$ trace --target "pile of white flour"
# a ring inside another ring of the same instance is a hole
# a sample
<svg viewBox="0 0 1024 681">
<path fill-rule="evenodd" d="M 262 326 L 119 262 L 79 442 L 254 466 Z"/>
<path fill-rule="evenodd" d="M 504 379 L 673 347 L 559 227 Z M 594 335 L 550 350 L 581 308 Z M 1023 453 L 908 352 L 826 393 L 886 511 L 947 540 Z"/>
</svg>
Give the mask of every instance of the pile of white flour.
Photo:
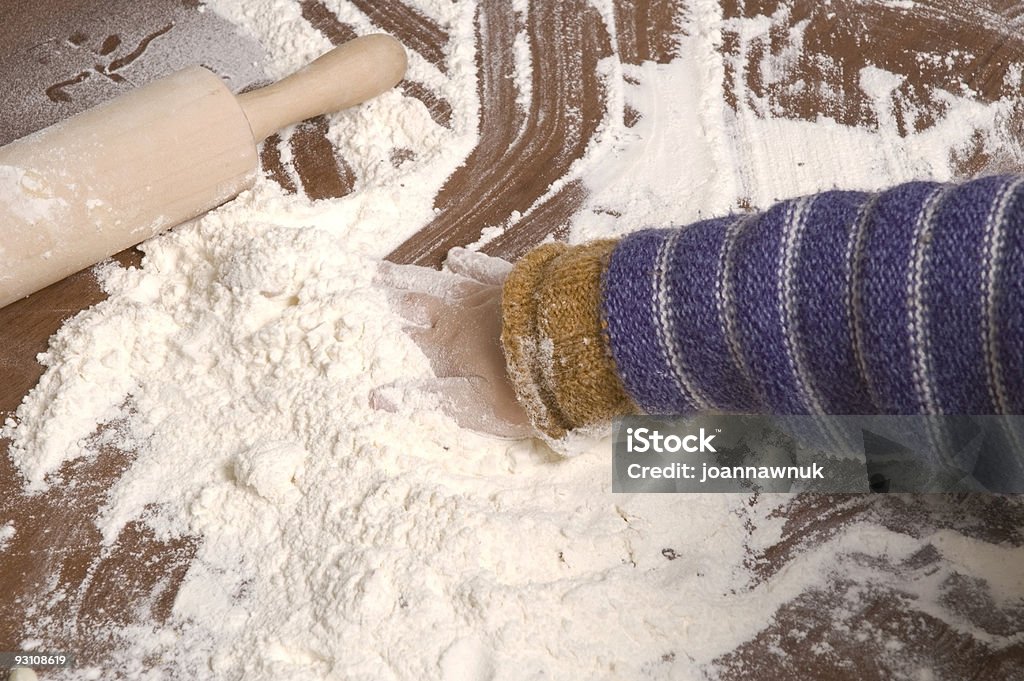
<svg viewBox="0 0 1024 681">
<path fill-rule="evenodd" d="M 98 523 L 109 544 L 131 520 L 144 519 L 162 537 L 195 534 L 202 540 L 166 625 L 143 621 L 110 632 L 125 643 L 107 669 L 77 670 L 81 677 L 276 679 L 497 679 L 698 678 L 714 672 L 712 661 L 758 634 L 780 606 L 815 584 L 823 585 L 853 551 L 901 560 L 931 540 L 952 570 L 1013 591 L 1006 572 L 1021 552 L 1008 549 L 995 560 L 960 535 L 913 538 L 882 528 L 847 533 L 792 560 L 789 568 L 756 585 L 746 564 L 752 552 L 780 536 L 782 519 L 769 516 L 772 504 L 729 495 L 612 495 L 609 443 L 573 459 L 561 459 L 537 442 L 500 442 L 469 433 L 412 397 L 394 414 L 372 410 L 368 394 L 381 384 L 430 376 L 429 365 L 371 282 L 377 260 L 429 221 L 439 186 L 474 147 L 478 116 L 472 0 L 421 0 L 415 5 L 451 30 L 447 74 L 413 55 L 410 75 L 443 93 L 453 107 L 451 130 L 437 125 L 420 102 L 393 91 L 356 110 L 331 117 L 331 137 L 359 179 L 353 195 L 314 203 L 265 181 L 214 213 L 147 243 L 141 269 L 104 265 L 97 272 L 109 298 L 64 324 L 42 359 L 48 370 L 3 432 L 13 440 L 11 455 L 31 491 L 62 483 L 51 474 L 110 438 L 138 452 L 133 464 L 113 488 Z M 652 223 L 683 222 L 733 209 L 739 196 L 753 197 L 756 204 L 829 187 L 871 188 L 914 177 L 950 178 L 949 156 L 978 130 L 997 137 L 1005 102 L 983 105 L 953 96 L 941 122 L 927 132 L 900 139 L 891 127 L 870 131 L 835 124 L 763 119 L 753 111 L 728 109 L 723 103 L 719 3 L 693 0 L 678 61 L 667 65 L 624 66 L 612 58 L 603 64 L 612 102 L 626 101 L 643 116 L 633 129 L 610 113 L 599 140 L 573 170 L 593 192 L 572 228 L 576 242 Z M 218 1 L 211 5 L 269 49 L 268 76 L 284 75 L 330 47 L 290 0 Z M 41 638 L 73 623 L 51 622 L 44 597 L 27 616 Z M 862 76 L 884 110 L 886 74 L 877 69 Z M 885 573 L 862 566 L 844 577 L 863 584 L 885 583 Z M 372 28 L 354 7 L 328 3 L 360 30 Z M 411 148 L 415 159 L 394 167 L 388 153 Z M 932 615 L 969 629 L 936 601 Z M 158 670 L 137 669 L 142 659 L 161 660 Z M 938 581 L 919 585 L 922 599 Z"/>
</svg>

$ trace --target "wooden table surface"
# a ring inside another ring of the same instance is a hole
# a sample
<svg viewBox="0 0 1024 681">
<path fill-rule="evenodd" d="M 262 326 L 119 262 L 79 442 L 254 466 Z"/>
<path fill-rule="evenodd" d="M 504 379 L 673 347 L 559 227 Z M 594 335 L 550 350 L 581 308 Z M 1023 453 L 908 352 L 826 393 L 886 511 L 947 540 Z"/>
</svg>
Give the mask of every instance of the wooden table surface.
<svg viewBox="0 0 1024 681">
<path fill-rule="evenodd" d="M 488 252 L 512 258 L 550 234 L 562 235 L 566 218 L 581 208 L 587 189 L 573 181 L 539 205 L 534 205 L 585 151 L 610 103 L 598 73 L 597 61 L 615 53 L 626 63 L 669 62 L 675 49 L 674 27 L 686 3 L 670 0 L 613 0 L 617 32 L 612 38 L 597 11 L 585 0 L 532 1 L 527 23 L 544 77 L 534 77 L 532 105 L 526 112 L 514 108 L 512 44 L 519 20 L 506 0 L 480 0 L 478 15 L 479 87 L 482 104 L 479 144 L 436 196 L 436 218 L 391 256 L 395 260 L 436 265 L 449 247 L 476 241 L 482 226 L 502 223 L 517 211 L 525 216 L 513 229 L 487 245 Z M 959 90 L 965 82 L 981 102 L 1004 98 L 1007 70 L 1024 61 L 1023 3 L 919 0 L 911 13 L 893 2 L 721 0 L 725 18 L 790 11 L 749 59 L 786 49 L 787 27 L 808 21 L 802 53 L 782 82 L 760 83 L 756 69 L 746 70 L 744 88 L 729 86 L 738 75 L 727 60 L 727 104 L 736 107 L 740 91 L 768 98 L 781 116 L 811 120 L 825 115 L 847 125 L 876 125 L 857 77 L 868 62 L 906 77 L 898 89 L 905 106 L 896 112 L 902 134 L 929 128 L 942 108 L 937 89 Z M 224 41 L 222 20 L 193 0 L 8 0 L 0 9 L 1 92 L 0 143 L 7 142 L 194 61 L 201 61 L 240 89 L 258 82 L 260 47 L 242 38 Z M 138 524 L 128 526 L 111 550 L 101 552 L 94 517 L 107 489 L 131 461 L 131 453 L 105 449 L 98 457 L 66 464 L 61 476 L 77 483 L 27 498 L 9 458 L 0 455 L 0 524 L 13 519 L 18 532 L 0 556 L 0 650 L 16 650 L 24 632 L 23 611 L 54 580 L 71 588 L 75 596 L 49 608 L 53 635 L 47 646 L 76 651 L 82 661 L 101 662 L 107 642 L 97 637 L 90 622 L 126 619 L 144 602 L 157 620 L 165 619 L 196 546 L 195 537 L 164 543 Z M 768 579 L 806 549 L 855 524 L 879 525 L 918 537 L 943 527 L 991 543 L 1024 545 L 1024 504 L 1013 498 L 976 496 L 941 497 L 795 497 L 787 508 L 785 532 L 772 547 L 750 558 L 758 579 Z M 720 659 L 728 678 L 888 679 L 873 647 L 832 628 L 829 610 L 842 604 L 852 586 L 837 576 L 826 590 L 808 591 L 778 611 L 772 624 L 753 640 Z M 925 613 L 896 589 L 865 595 L 850 624 L 888 631 L 904 644 L 904 654 L 950 679 L 1024 679 L 1024 645 L 994 646 Z M 90 273 L 85 271 L 0 311 L 0 417 L 10 414 L 43 372 L 35 358 L 63 321 L 103 297 Z M 325 120 L 305 122 L 287 144 L 275 135 L 262 147 L 263 170 L 288 190 L 317 198 L 339 197 L 353 190 L 354 172 L 325 139 Z M 447 39 L 445 29 L 398 1 L 350 0 L 382 30 L 391 32 L 426 60 L 441 64 Z M 988 604 L 980 587 L 964 579 L 947 605 L 979 631 L 1003 636 L 1024 629 L 1024 607 L 1006 610 Z M 304 18 L 336 44 L 356 35 L 322 1 L 296 0 Z M 1012 165 L 983 140 L 956 162 L 961 176 Z M 450 124 L 451 105 L 421 82 L 405 81 L 402 92 L 421 100 L 441 125 Z M 973 57 L 967 69 L 920 62 L 914 55 L 925 52 L 945 54 L 955 50 Z M 942 559 L 924 551 L 906 563 L 881 566 L 894 574 L 913 576 Z M 727 29 L 721 50 L 735 58 L 739 42 Z M 809 655 L 811 645 L 828 643 L 829 655 Z M 123 263 L 138 263 L 136 251 L 116 256 Z M 808 633 L 799 641 L 786 635 L 794 627 Z M 786 87 L 800 81 L 828 89 L 813 87 Z M 638 112 L 626 110 L 625 121 L 635 121 Z M 168 579 L 171 587 L 148 599 Z"/>
</svg>

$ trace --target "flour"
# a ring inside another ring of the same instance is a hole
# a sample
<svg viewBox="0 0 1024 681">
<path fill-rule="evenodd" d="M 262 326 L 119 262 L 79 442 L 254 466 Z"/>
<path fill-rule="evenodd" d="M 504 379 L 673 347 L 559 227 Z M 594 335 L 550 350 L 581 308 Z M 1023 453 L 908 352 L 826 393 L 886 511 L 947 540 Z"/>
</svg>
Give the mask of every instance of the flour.
<svg viewBox="0 0 1024 681">
<path fill-rule="evenodd" d="M 533 70 L 529 35 L 526 30 L 521 30 L 516 35 L 513 44 L 516 65 L 515 78 L 517 92 L 516 105 L 523 110 L 528 110 L 532 97 L 532 76 Z M 524 7 L 520 10 L 517 10 L 521 23 L 526 26 L 528 7 Z"/>
<path fill-rule="evenodd" d="M 718 3 L 698 3 L 679 40 L 680 58 L 669 64 L 623 65 L 620 88 L 628 105 L 645 114 L 627 131 L 620 126 L 607 144 L 591 153 L 582 174 L 591 192 L 586 209 L 573 216 L 572 238 L 578 241 L 625 233 L 647 225 L 684 224 L 742 209 L 765 208 L 782 199 L 833 189 L 879 190 L 896 183 L 917 179 L 952 180 L 957 174 L 952 159 L 980 141 L 1020 165 L 1024 151 L 1007 125 L 1018 100 L 1010 96 L 988 105 L 961 93 L 937 91 L 935 96 L 946 108 L 940 119 L 929 129 L 901 137 L 894 114 L 895 94 L 904 77 L 870 64 L 859 72 L 860 87 L 872 104 L 877 121 L 876 129 L 846 126 L 825 118 L 812 122 L 776 116 L 769 101 L 755 96 L 744 86 L 748 43 L 766 36 L 793 11 L 783 2 L 775 15 L 723 22 Z M 755 64 L 762 81 L 771 85 L 792 67 L 802 48 L 805 20 L 789 30 L 787 46 L 777 55 L 768 54 Z M 723 60 L 720 54 L 723 25 L 741 37 L 739 57 L 733 59 L 736 100 L 749 103 L 734 110 L 723 105 Z M 1021 71 L 1010 69 L 1007 85 L 1014 87 Z M 678 97 L 665 96 L 666 92 L 685 93 Z"/>
<path fill-rule="evenodd" d="M 3 551 L 6 547 L 7 543 L 15 536 L 16 532 L 14 524 L 10 522 L 0 526 L 0 551 Z"/>
<path fill-rule="evenodd" d="M 0 197 L 6 210 L 16 219 L 30 225 L 45 221 L 59 219 L 62 215 L 66 220 L 67 204 L 63 199 L 53 197 L 53 193 L 42 178 L 35 173 L 18 167 L 0 165 Z"/>
<path fill-rule="evenodd" d="M 8 66 L 20 76 L 7 82 L 15 89 L 5 96 L 5 105 L 0 113 L 0 144 L 5 144 L 186 67 L 201 63 L 216 71 L 234 92 L 258 82 L 262 75 L 256 63 L 263 58 L 263 50 L 257 42 L 241 35 L 229 22 L 214 15 L 204 16 L 191 8 L 192 2 L 166 3 L 148 1 L 75 6 L 71 11 L 50 12 L 44 17 L 34 10 L 31 0 L 18 0 L 6 4 L 4 27 L 11 35 L 3 35 L 5 44 L 21 47 L 7 51 Z"/>
<path fill-rule="evenodd" d="M 999 646 L 1014 640 L 975 630 L 942 599 L 951 574 L 965 574 L 988 583 L 997 604 L 1021 594 L 1020 548 L 990 546 L 943 530 L 912 536 L 879 526 L 850 525 L 764 580 L 755 577 L 749 561 L 783 534 L 782 497 L 750 499 L 728 495 L 610 495 L 609 442 L 590 441 L 590 452 L 565 460 L 535 441 L 500 442 L 470 433 L 408 391 L 393 414 L 370 408 L 369 392 L 384 384 L 429 378 L 430 367 L 373 281 L 377 261 L 433 217 L 433 196 L 478 140 L 472 1 L 419 3 L 451 32 L 446 73 L 414 56 L 410 76 L 439 89 L 453 106 L 451 127 L 437 125 L 420 102 L 392 91 L 358 109 L 330 117 L 329 137 L 356 172 L 356 191 L 341 199 L 311 202 L 266 180 L 216 212 L 146 243 L 142 268 L 100 267 L 97 275 L 110 298 L 74 317 L 57 333 L 41 360 L 48 370 L 3 432 L 13 440 L 11 457 L 32 492 L 61 484 L 60 465 L 112 444 L 135 452 L 134 462 L 112 489 L 97 521 L 106 547 L 114 546 L 127 523 L 142 519 L 162 538 L 195 535 L 199 546 L 165 625 L 145 619 L 108 628 L 117 650 L 104 668 L 79 669 L 68 678 L 381 679 L 697 679 L 716 674 L 717 660 L 768 627 L 778 609 L 809 590 L 825 589 L 837 573 L 860 591 L 890 585 L 912 592 L 931 616 Z M 719 3 L 692 2 L 678 60 L 666 65 L 602 63 L 612 102 L 628 102 L 641 116 L 633 129 L 611 109 L 598 140 L 573 170 L 592 192 L 572 222 L 574 241 L 703 217 L 837 185 L 870 188 L 916 176 L 951 177 L 950 153 L 976 130 L 997 138 L 1006 103 L 985 105 L 950 95 L 946 117 L 928 132 L 899 139 L 883 115 L 876 130 L 758 116 L 749 107 L 724 107 Z M 255 37 L 269 51 L 268 75 L 284 75 L 329 47 L 290 0 L 215 1 L 209 5 Z M 68 595 L 56 588 L 31 606 L 29 636 L 58 639 L 76 624 L 46 619 L 48 604 Z M 932 544 L 949 565 L 939 572 L 907 568 L 901 580 L 858 555 L 901 564 Z M 883 114 L 893 78 L 876 67 L 861 74 L 864 87 Z M 331 1 L 336 14 L 361 30 L 372 28 L 354 6 Z M 395 166 L 388 155 L 395 148 L 412 149 L 414 159 Z M 519 37 L 516 62 L 528 69 L 528 43 Z M 528 79 L 523 79 L 519 104 L 529 103 Z M 882 647 L 900 642 L 876 631 Z M 856 601 L 834 621 L 853 616 Z M 0 546 L 14 535 L 4 526 Z"/>
</svg>

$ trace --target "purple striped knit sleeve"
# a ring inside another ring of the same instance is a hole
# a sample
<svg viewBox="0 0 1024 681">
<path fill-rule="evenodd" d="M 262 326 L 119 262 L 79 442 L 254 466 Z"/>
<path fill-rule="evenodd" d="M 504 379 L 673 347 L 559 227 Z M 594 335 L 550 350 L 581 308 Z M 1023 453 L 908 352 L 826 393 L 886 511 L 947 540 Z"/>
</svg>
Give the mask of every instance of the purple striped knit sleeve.
<svg viewBox="0 0 1024 681">
<path fill-rule="evenodd" d="M 947 189 L 940 184 L 919 182 L 904 185 L 882 193 L 866 226 L 862 250 L 857 254 L 859 278 L 853 284 L 857 310 L 861 354 L 876 410 L 891 414 L 919 414 L 925 409 L 915 356 L 914 319 L 909 298 L 916 243 L 922 225 L 931 220 L 931 213 L 942 200 Z"/>
<path fill-rule="evenodd" d="M 984 289 L 986 298 L 983 324 L 988 347 L 990 397 L 997 403 L 997 413 L 1024 414 L 1024 191 L 1023 178 L 1016 182 L 1013 190 L 1006 200 L 1006 206 L 996 219 L 996 223 L 987 243 L 988 250 L 987 273 Z"/>
<path fill-rule="evenodd" d="M 804 414 L 1023 413 L 1024 401 L 1024 177 L 988 177 L 957 186 L 915 181 L 878 194 L 834 191 L 783 202 L 760 214 L 727 217 L 680 228 L 641 231 L 623 239 L 613 251 L 602 285 L 602 311 L 616 368 L 629 395 L 647 413 L 683 413 L 706 409 Z"/>
<path fill-rule="evenodd" d="M 612 258 L 605 280 L 615 283 L 605 288 L 603 316 L 611 327 L 611 337 L 630 340 L 616 345 L 619 373 L 629 394 L 642 399 L 638 406 L 649 413 L 683 413 L 713 407 L 747 411 L 757 406 L 751 387 L 730 349 L 729 325 L 723 321 L 721 301 L 727 283 L 720 273 L 729 271 L 727 260 L 742 218 L 731 217 L 698 223 L 686 229 L 645 230 L 631 235 L 617 257 Z M 650 301 L 641 309 L 634 304 L 637 300 Z"/>
<path fill-rule="evenodd" d="M 857 192 L 827 192 L 813 199 L 809 204 L 801 222 L 794 224 L 789 236 L 793 254 L 783 282 L 783 288 L 791 312 L 789 318 L 804 377 L 807 410 L 816 413 L 846 413 L 859 414 L 872 411 L 872 404 L 856 350 L 855 312 L 850 284 L 854 275 L 853 253 L 858 248 L 865 224 L 871 218 L 875 196 Z"/>
</svg>

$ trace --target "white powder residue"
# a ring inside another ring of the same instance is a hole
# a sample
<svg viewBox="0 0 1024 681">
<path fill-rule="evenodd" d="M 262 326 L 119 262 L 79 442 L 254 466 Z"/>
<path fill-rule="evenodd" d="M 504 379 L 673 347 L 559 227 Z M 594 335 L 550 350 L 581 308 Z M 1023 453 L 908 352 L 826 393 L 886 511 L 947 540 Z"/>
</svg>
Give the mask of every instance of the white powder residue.
<svg viewBox="0 0 1024 681">
<path fill-rule="evenodd" d="M 0 205 L 16 219 L 26 224 L 32 225 L 49 220 L 59 221 L 61 218 L 66 219 L 67 202 L 54 196 L 52 191 L 43 178 L 33 171 L 27 171 L 23 168 L 5 165 L 0 165 Z"/>
<path fill-rule="evenodd" d="M 245 37 L 227 21 L 211 13 L 204 13 L 197 0 L 177 2 L 106 2 L 93 5 L 79 3 L 56 12 L 39 8 L 40 16 L 36 16 L 34 3 L 6 4 L 4 27 L 19 39 L 9 42 L 5 60 L 7 71 L 18 76 L 5 82 L 4 106 L 0 109 L 0 145 L 6 144 L 184 68 L 201 63 L 220 75 L 228 87 L 237 92 L 265 77 L 258 65 L 265 53 L 257 42 Z"/>
<path fill-rule="evenodd" d="M 277 2 L 271 9 L 266 2 L 236 2 L 229 0 L 216 0 L 205 4 L 218 14 L 246 31 L 260 42 L 267 51 L 268 59 L 263 65 L 268 79 L 277 80 L 287 76 L 309 63 L 332 47 L 326 37 L 310 25 L 302 16 L 299 3 Z"/>
<path fill-rule="evenodd" d="M 126 626 L 89 621 L 120 644 L 105 668 L 79 669 L 66 678 L 371 679 L 702 679 L 715 675 L 717 660 L 767 629 L 782 606 L 842 576 L 854 594 L 889 587 L 914 596 L 929 616 L 999 648 L 1014 641 L 970 626 L 943 598 L 952 575 L 978 578 L 997 604 L 1020 597 L 1022 551 L 939 531 L 917 536 L 855 523 L 796 555 L 780 571 L 760 580 L 751 571 L 751 558 L 781 539 L 786 519 L 778 510 L 790 497 L 718 495 L 612 495 L 608 441 L 565 459 L 535 441 L 502 442 L 469 433 L 409 391 L 394 414 L 370 408 L 369 394 L 384 384 L 428 378 L 430 367 L 373 281 L 377 261 L 434 217 L 434 195 L 476 144 L 478 113 L 472 0 L 409 2 L 449 31 L 447 72 L 414 56 L 409 76 L 440 93 L 453 107 L 450 128 L 434 123 L 422 103 L 394 90 L 352 112 L 331 115 L 329 137 L 358 177 L 355 193 L 313 203 L 266 180 L 208 216 L 146 243 L 142 268 L 102 267 L 98 273 L 109 298 L 66 322 L 41 358 L 48 370 L 2 433 L 12 439 L 11 458 L 31 491 L 57 484 L 60 465 L 111 442 L 135 452 L 134 462 L 111 490 L 97 522 L 107 547 L 130 521 L 144 520 L 160 538 L 194 536 L 199 545 L 166 624 L 140 620 Z M 650 224 L 681 223 L 733 210 L 742 198 L 762 207 L 773 200 L 838 185 L 866 188 L 919 176 L 950 177 L 950 154 L 977 131 L 996 136 L 1007 103 L 982 104 L 950 96 L 944 117 L 927 131 L 900 138 L 883 114 L 896 78 L 875 67 L 863 71 L 860 83 L 880 113 L 878 130 L 762 116 L 744 104 L 734 111 L 725 104 L 721 8 L 714 0 L 690 2 L 678 59 L 670 64 L 601 62 L 610 107 L 599 134 L 569 175 L 583 178 L 592 195 L 573 221 L 572 240 L 618 234 Z M 283 76 L 330 47 L 291 0 L 215 1 L 209 5 L 257 39 L 270 52 L 269 74 Z M 52 619 L 49 606 L 69 595 L 55 587 L 30 606 L 28 636 L 59 638 L 77 625 Z M 882 565 L 905 564 L 926 546 L 942 554 L 945 569 L 892 572 Z M 361 31 L 373 30 L 363 13 L 345 2 L 325 2 L 341 20 Z M 763 68 L 782 70 L 800 48 L 800 27 L 790 36 L 794 49 Z M 411 149 L 412 160 L 391 164 L 392 149 Z M 640 115 L 632 129 L 622 119 L 624 102 Z M 529 44 L 517 48 L 517 64 L 528 70 Z M 13 535 L 13 526 L 2 527 L 0 549 Z M 528 78 L 519 83 L 520 97 L 529 97 Z"/>
<path fill-rule="evenodd" d="M 895 110 L 893 104 L 894 92 L 906 81 L 904 77 L 870 65 L 861 70 L 859 76 L 860 88 L 872 101 L 874 111 L 878 119 L 879 130 L 888 132 L 891 137 L 896 128 Z"/>
<path fill-rule="evenodd" d="M 0 526 L 0 551 L 5 550 L 7 545 L 11 539 L 15 536 L 16 532 L 14 524 L 11 521 Z"/>
<path fill-rule="evenodd" d="M 609 89 L 640 115 L 632 129 L 620 118 L 607 117 L 603 134 L 607 142 L 590 149 L 583 173 L 590 195 L 585 209 L 573 216 L 571 238 L 578 241 L 629 232 L 644 226 L 680 224 L 733 210 L 741 187 L 726 126 L 722 93 L 723 63 L 717 52 L 721 39 L 719 3 L 698 1 L 691 7 L 690 20 L 678 38 L 679 57 L 670 64 L 621 65 L 608 71 Z"/>
<path fill-rule="evenodd" d="M 529 109 L 532 96 L 532 89 L 533 69 L 529 34 L 523 29 L 517 33 L 513 45 L 515 56 L 515 63 L 516 105 L 525 111 Z M 526 25 L 526 17 L 523 13 L 521 22 Z"/>
<path fill-rule="evenodd" d="M 591 193 L 587 207 L 573 218 L 573 239 L 580 241 L 610 234 L 621 234 L 648 225 L 683 224 L 737 210 L 739 198 L 750 208 L 765 208 L 780 200 L 835 188 L 873 190 L 915 179 L 951 180 L 954 176 L 953 157 L 981 141 L 1013 158 L 1024 159 L 1021 143 L 1007 129 L 1016 100 L 1009 97 L 988 105 L 960 94 L 937 91 L 936 98 L 946 106 L 939 120 L 926 130 L 900 136 L 894 112 L 894 92 L 905 78 L 872 65 L 860 72 L 860 86 L 870 100 L 878 120 L 877 130 L 843 125 L 829 119 L 806 121 L 777 116 L 767 100 L 757 98 L 743 85 L 750 42 L 766 37 L 777 23 L 785 22 L 792 8 L 782 3 L 775 15 L 723 22 L 717 3 L 693 3 L 703 9 L 692 13 L 679 40 L 679 58 L 667 65 L 651 63 L 623 67 L 625 102 L 641 114 L 632 129 L 619 124 L 607 136 L 617 141 L 592 150 L 585 178 Z M 780 81 L 801 53 L 805 20 L 791 28 L 779 54 L 766 54 L 756 65 L 766 86 Z M 736 111 L 725 105 L 721 28 L 728 25 L 740 39 L 739 57 L 733 58 Z M 1020 70 L 1011 69 L 1007 79 L 1019 78 Z"/>
<path fill-rule="evenodd" d="M 648 62 L 640 66 L 624 66 L 622 72 L 638 85 L 624 83 L 625 99 L 641 116 L 634 127 L 623 131 L 615 147 L 599 149 L 606 156 L 588 168 L 585 177 L 591 195 L 588 200 L 589 211 L 583 211 L 574 217 L 572 239 L 582 241 L 602 235 L 620 234 L 651 225 L 683 224 L 704 215 L 721 214 L 730 210 L 735 202 L 737 181 L 726 164 L 714 161 L 728 159 L 728 140 L 706 124 L 700 108 L 704 98 L 703 63 L 682 59 L 666 66 Z M 667 91 L 693 93 L 693 98 L 669 98 L 658 94 Z"/>
<path fill-rule="evenodd" d="M 881 0 L 880 4 L 884 6 L 896 9 L 907 10 L 907 11 L 912 10 L 918 5 L 914 0 Z"/>
</svg>

